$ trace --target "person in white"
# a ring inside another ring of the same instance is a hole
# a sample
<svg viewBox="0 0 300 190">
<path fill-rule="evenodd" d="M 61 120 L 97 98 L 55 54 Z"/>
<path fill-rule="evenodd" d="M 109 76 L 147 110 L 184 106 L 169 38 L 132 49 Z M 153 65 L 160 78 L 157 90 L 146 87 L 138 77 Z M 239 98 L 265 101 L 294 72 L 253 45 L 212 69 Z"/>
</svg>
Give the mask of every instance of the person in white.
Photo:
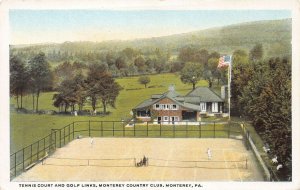
<svg viewBox="0 0 300 190">
<path fill-rule="evenodd" d="M 209 147 L 207 150 L 208 159 L 211 160 L 212 156 L 212 153 Z"/>
<path fill-rule="evenodd" d="M 91 138 L 90 142 L 91 148 L 93 145 L 94 140 L 95 139 Z"/>
</svg>

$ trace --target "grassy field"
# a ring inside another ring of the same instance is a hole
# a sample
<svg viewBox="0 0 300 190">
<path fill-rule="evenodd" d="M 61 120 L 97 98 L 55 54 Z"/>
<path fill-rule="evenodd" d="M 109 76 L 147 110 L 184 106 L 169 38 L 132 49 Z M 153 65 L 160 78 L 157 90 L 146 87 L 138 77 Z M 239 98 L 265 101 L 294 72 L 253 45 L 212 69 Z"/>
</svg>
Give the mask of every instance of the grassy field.
<svg viewBox="0 0 300 190">
<path fill-rule="evenodd" d="M 11 110 L 10 122 L 11 124 L 10 129 L 11 135 L 11 151 L 13 152 L 21 148 L 26 145 L 30 144 L 50 133 L 51 128 L 60 128 L 74 121 L 103 120 L 115 120 L 119 121 L 124 118 L 131 118 L 130 110 L 144 100 L 148 98 L 153 94 L 156 94 L 166 92 L 171 84 L 174 84 L 177 92 L 184 95 L 192 89 L 191 85 L 182 84 L 178 75 L 174 74 L 160 74 L 158 75 L 150 75 L 151 81 L 148 85 L 148 89 L 143 87 L 145 86 L 138 83 L 138 77 L 132 77 L 120 78 L 116 80 L 123 88 L 118 97 L 116 103 L 116 108 L 109 108 L 110 114 L 106 116 L 80 116 L 76 117 L 69 115 L 48 115 L 26 114 L 17 113 Z M 58 111 L 59 110 L 52 105 L 53 100 L 52 99 L 54 92 L 50 92 L 46 93 L 42 93 L 40 97 L 39 106 L 39 110 L 54 110 Z M 25 96 L 23 102 L 23 107 L 29 110 L 32 110 L 32 96 Z M 207 81 L 199 81 L 197 86 L 207 86 Z M 16 100 L 12 98 L 11 101 L 12 106 L 16 104 Z M 83 109 L 91 109 L 91 107 L 88 103 Z M 102 110 L 100 104 L 97 109 L 98 111 Z"/>
</svg>

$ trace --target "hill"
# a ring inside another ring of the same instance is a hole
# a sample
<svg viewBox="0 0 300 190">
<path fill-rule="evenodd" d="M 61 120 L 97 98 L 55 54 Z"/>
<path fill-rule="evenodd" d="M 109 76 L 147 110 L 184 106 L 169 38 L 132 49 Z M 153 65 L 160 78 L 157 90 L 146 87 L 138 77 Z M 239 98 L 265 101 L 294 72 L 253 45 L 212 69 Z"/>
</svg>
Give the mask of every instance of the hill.
<svg viewBox="0 0 300 190">
<path fill-rule="evenodd" d="M 191 46 L 198 48 L 204 48 L 210 51 L 217 51 L 221 53 L 230 53 L 237 49 L 243 49 L 247 51 L 253 47 L 257 43 L 262 43 L 266 54 L 266 56 L 272 56 L 291 55 L 291 46 L 292 24 L 291 19 L 285 19 L 283 20 L 272 20 L 243 23 L 221 27 L 213 28 L 192 32 L 152 38 L 131 40 L 129 41 L 115 41 L 93 42 L 66 42 L 59 44 L 49 43 L 43 44 L 21 45 L 11 45 L 11 50 L 26 51 L 42 51 L 49 53 L 56 51 L 73 53 L 80 52 L 88 52 L 115 51 L 122 50 L 128 47 L 140 49 L 144 54 L 157 48 L 167 51 L 175 56 L 182 47 Z"/>
</svg>

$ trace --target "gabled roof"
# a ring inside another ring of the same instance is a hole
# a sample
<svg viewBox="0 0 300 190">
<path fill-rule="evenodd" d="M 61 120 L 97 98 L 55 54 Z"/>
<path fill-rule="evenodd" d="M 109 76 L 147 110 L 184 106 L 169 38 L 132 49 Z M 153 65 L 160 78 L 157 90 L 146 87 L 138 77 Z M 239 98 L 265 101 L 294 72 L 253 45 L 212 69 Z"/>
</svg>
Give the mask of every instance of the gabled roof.
<svg viewBox="0 0 300 190">
<path fill-rule="evenodd" d="M 210 89 L 206 87 L 197 87 L 197 88 L 190 92 L 185 96 L 180 96 L 176 91 L 172 90 L 166 92 L 162 94 L 155 94 L 151 96 L 151 99 L 148 99 L 144 101 L 134 108 L 135 109 L 137 110 L 145 108 L 150 106 L 154 104 L 164 98 L 167 98 L 171 100 L 177 104 L 185 108 L 198 111 L 200 108 L 199 104 L 201 103 L 199 102 L 224 102 L 217 94 Z"/>
<path fill-rule="evenodd" d="M 185 101 L 187 102 L 194 103 L 198 98 L 199 100 L 199 102 L 224 102 L 224 100 L 222 98 L 209 88 L 207 87 L 197 87 L 197 88 L 188 93 L 185 97 Z"/>
</svg>

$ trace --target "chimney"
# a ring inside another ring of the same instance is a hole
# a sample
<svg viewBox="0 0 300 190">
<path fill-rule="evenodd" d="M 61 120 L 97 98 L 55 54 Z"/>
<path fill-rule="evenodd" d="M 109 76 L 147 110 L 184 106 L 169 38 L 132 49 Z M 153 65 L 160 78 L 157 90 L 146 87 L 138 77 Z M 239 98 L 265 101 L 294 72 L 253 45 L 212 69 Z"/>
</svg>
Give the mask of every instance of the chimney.
<svg viewBox="0 0 300 190">
<path fill-rule="evenodd" d="M 170 91 L 175 91 L 175 85 L 173 84 L 171 84 L 168 89 Z"/>
<path fill-rule="evenodd" d="M 222 87 L 221 85 L 221 98 L 224 99 L 226 98 L 226 91 L 227 85 L 223 85 Z"/>
</svg>

